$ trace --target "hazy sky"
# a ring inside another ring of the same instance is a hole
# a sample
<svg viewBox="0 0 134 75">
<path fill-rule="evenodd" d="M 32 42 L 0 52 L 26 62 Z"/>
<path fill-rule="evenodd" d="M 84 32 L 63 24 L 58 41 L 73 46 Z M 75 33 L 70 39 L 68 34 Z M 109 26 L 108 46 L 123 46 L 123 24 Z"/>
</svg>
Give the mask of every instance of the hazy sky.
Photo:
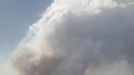
<svg viewBox="0 0 134 75">
<path fill-rule="evenodd" d="M 3 59 L 5 59 L 5 57 L 8 57 L 13 51 L 15 47 L 24 36 L 25 35 L 27 30 L 28 30 L 29 25 L 33 24 L 35 21 L 39 19 L 41 14 L 45 9 L 50 4 L 52 0 L 0 0 L 0 60 Z"/>
</svg>

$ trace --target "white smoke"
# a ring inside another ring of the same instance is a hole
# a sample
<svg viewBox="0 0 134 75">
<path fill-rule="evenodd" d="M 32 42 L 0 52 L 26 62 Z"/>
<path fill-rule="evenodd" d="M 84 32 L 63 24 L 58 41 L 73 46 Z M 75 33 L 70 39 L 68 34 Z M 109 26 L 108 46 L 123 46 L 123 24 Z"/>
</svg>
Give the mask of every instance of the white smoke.
<svg viewBox="0 0 134 75">
<path fill-rule="evenodd" d="M 29 27 L 29 31 L 27 34 L 26 38 L 23 39 L 19 45 L 17 50 L 14 55 L 12 61 L 14 68 L 19 71 L 20 75 L 101 75 L 132 75 L 133 68 L 133 53 L 134 53 L 133 49 L 134 39 L 133 41 L 134 36 L 133 31 L 134 25 L 134 15 L 133 17 L 134 9 L 134 4 L 132 0 L 128 1 L 123 0 L 122 2 L 114 0 L 54 0 L 50 7 L 46 10 L 41 19 Z"/>
<path fill-rule="evenodd" d="M 14 69 L 13 68 L 11 63 L 7 62 L 6 63 L 4 62 L 2 63 L 0 63 L 0 75 L 10 75 L 8 74 L 13 75 L 19 75 L 17 71 Z"/>
</svg>

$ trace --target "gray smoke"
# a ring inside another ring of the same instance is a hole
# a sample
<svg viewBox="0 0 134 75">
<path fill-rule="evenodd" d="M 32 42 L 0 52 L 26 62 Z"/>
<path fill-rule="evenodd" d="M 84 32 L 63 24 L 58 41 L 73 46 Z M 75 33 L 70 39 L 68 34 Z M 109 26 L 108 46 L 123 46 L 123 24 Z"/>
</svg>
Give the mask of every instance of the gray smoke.
<svg viewBox="0 0 134 75">
<path fill-rule="evenodd" d="M 24 40 L 22 40 L 18 47 L 17 51 L 15 53 L 11 61 L 14 67 L 19 73 L 21 75 L 133 75 L 134 67 L 134 45 L 134 33 L 133 35 L 134 29 L 134 14 L 133 16 L 134 10 L 134 2 L 131 0 L 127 1 L 115 0 L 55 0 L 52 4 L 46 11 L 43 15 L 41 19 L 31 26 L 29 28 L 29 32 Z"/>
</svg>

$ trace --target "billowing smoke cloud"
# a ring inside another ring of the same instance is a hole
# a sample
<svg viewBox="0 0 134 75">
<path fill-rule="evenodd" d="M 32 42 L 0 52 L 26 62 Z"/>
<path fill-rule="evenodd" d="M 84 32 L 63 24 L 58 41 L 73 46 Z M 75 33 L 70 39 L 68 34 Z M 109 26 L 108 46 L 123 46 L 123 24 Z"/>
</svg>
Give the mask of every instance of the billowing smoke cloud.
<svg viewBox="0 0 134 75">
<path fill-rule="evenodd" d="M 134 10 L 134 4 L 132 0 L 54 0 L 50 7 L 46 10 L 41 19 L 29 27 L 29 31 L 27 34 L 26 38 L 23 39 L 19 45 L 17 50 L 14 55 L 11 61 L 14 67 L 19 73 L 21 75 L 133 75 L 134 67 L 134 55 L 133 57 L 134 51 L 134 33 L 133 35 L 134 29 L 134 14 L 133 16 Z"/>
</svg>

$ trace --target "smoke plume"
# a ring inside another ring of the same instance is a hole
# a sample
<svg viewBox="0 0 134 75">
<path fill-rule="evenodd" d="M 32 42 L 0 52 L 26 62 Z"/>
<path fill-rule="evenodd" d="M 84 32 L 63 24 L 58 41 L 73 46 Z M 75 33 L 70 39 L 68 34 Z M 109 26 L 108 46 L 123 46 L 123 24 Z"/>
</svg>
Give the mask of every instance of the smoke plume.
<svg viewBox="0 0 134 75">
<path fill-rule="evenodd" d="M 133 16 L 134 10 L 134 4 L 133 0 L 54 0 L 50 7 L 45 11 L 40 20 L 35 23 L 29 27 L 29 31 L 24 39 L 19 43 L 18 47 L 11 60 L 13 66 L 19 73 L 19 75 L 133 75 L 134 69 L 134 42 L 134 15 Z"/>
</svg>

